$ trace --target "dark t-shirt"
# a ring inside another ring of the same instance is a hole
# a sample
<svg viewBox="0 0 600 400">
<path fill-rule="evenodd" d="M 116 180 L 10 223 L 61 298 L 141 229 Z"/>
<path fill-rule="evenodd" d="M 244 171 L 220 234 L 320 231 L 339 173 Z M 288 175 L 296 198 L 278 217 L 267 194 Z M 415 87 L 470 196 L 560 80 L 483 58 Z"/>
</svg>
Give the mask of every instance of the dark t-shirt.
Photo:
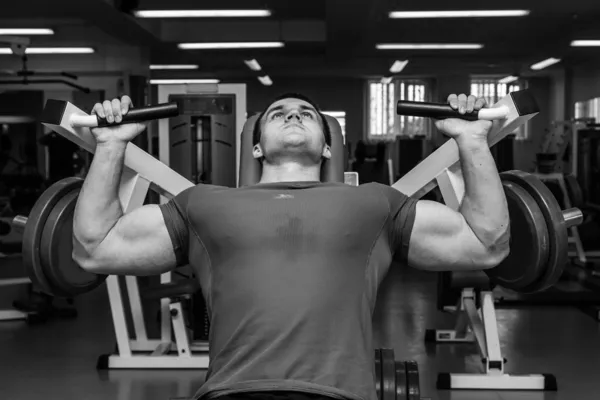
<svg viewBox="0 0 600 400">
<path fill-rule="evenodd" d="M 179 264 L 190 264 L 198 277 L 207 303 L 211 326 L 209 344 L 210 363 L 204 384 L 194 398 L 212 398 L 233 393 L 275 391 L 295 391 L 356 400 L 376 400 L 374 362 L 372 339 L 372 318 L 378 287 L 388 271 L 393 256 L 402 261 L 406 261 L 416 202 L 391 187 L 376 183 L 354 186 L 338 183 L 302 182 L 280 182 L 233 188 L 201 184 L 186 190 L 161 207 Z"/>
</svg>

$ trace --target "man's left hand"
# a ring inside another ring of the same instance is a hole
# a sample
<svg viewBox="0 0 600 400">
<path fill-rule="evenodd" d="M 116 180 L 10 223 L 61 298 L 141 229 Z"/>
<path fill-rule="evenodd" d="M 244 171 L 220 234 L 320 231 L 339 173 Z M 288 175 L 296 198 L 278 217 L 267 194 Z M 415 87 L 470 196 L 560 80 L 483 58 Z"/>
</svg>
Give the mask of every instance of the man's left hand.
<svg viewBox="0 0 600 400">
<path fill-rule="evenodd" d="M 478 141 L 482 140 L 487 142 L 487 136 L 493 124 L 489 121 L 483 120 L 469 121 L 457 118 L 449 118 L 435 121 L 436 127 L 444 134 L 453 138 L 459 142 L 464 141 L 469 141 L 473 140 Z M 461 114 L 464 114 L 479 110 L 487 106 L 486 101 L 483 97 L 478 97 L 471 95 L 459 94 L 461 95 L 451 94 L 448 98 L 448 102 L 450 106 Z"/>
</svg>

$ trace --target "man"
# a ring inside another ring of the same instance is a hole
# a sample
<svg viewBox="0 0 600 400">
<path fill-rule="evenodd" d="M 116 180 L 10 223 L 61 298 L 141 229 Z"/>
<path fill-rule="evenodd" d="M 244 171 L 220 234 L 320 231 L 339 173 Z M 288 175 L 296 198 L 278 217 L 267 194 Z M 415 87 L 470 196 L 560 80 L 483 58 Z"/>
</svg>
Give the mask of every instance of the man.
<svg viewBox="0 0 600 400">
<path fill-rule="evenodd" d="M 74 220 L 74 258 L 88 271 L 104 274 L 149 275 L 163 273 L 189 262 L 201 284 L 211 317 L 210 364 L 205 383 L 196 394 L 196 398 L 314 399 L 325 398 L 376 400 L 371 318 L 379 284 L 386 275 L 393 256 L 415 267 L 430 270 L 484 269 L 494 267 L 508 254 L 508 211 L 501 183 L 486 141 L 491 122 L 450 119 L 436 122 L 438 128 L 458 142 L 467 192 L 459 213 L 439 203 L 411 199 L 391 187 L 375 183 L 355 187 L 339 183 L 319 183 L 322 160 L 331 158 L 331 137 L 323 116 L 309 99 L 300 95 L 286 95 L 271 103 L 261 116 L 254 137 L 253 155 L 263 163 L 260 183 L 238 189 L 199 184 L 181 193 L 164 205 L 146 205 L 124 215 L 117 196 L 126 144 L 144 129 L 142 124 L 125 125 L 91 130 L 98 142 L 95 155 L 78 200 Z M 118 123 L 131 106 L 131 100 L 126 96 L 94 106 L 94 113 Z M 471 96 L 449 96 L 451 106 L 463 113 L 484 107 L 485 101 Z"/>
</svg>

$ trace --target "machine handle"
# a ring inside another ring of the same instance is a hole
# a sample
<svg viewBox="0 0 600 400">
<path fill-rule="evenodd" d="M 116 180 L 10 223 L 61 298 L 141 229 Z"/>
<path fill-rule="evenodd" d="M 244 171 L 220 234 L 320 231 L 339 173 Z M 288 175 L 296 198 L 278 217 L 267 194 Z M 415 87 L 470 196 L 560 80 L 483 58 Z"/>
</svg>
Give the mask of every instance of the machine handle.
<svg viewBox="0 0 600 400">
<path fill-rule="evenodd" d="M 132 123 L 143 122 L 158 119 L 174 117 L 179 115 L 179 108 L 177 102 L 173 102 L 169 103 L 165 103 L 152 106 L 130 109 L 127 114 L 123 115 L 122 121 L 119 123 L 108 123 L 106 119 L 95 115 L 72 115 L 70 123 L 74 127 L 88 127 L 86 128 L 113 126 Z"/>
<path fill-rule="evenodd" d="M 452 108 L 449 104 L 425 102 L 406 101 L 400 100 L 397 104 L 397 114 L 399 115 L 434 118 L 438 119 L 453 118 L 457 118 L 470 121 L 479 120 L 490 120 L 503 119 L 507 117 L 509 112 L 508 107 L 504 106 L 493 108 L 485 108 L 478 111 L 474 111 L 470 113 L 461 114 L 456 110 Z"/>
</svg>

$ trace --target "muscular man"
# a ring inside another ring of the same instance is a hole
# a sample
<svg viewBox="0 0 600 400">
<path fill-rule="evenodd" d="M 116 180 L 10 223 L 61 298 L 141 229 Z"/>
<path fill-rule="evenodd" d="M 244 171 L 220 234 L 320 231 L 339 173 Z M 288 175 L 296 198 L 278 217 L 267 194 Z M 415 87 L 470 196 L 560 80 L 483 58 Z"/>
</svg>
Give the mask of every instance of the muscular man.
<svg viewBox="0 0 600 400">
<path fill-rule="evenodd" d="M 438 128 L 458 142 L 467 195 L 458 212 L 438 203 L 411 199 L 387 185 L 372 183 L 355 187 L 340 183 L 319 183 L 322 160 L 331 157 L 331 136 L 323 116 L 308 98 L 295 94 L 276 99 L 260 117 L 254 136 L 253 156 L 262 162 L 262 175 L 259 184 L 238 188 L 199 184 L 179 194 L 164 205 L 146 205 L 124 215 L 117 194 L 127 143 L 144 128 L 139 123 L 91 130 L 97 141 L 96 153 L 79 197 L 74 218 L 74 258 L 88 271 L 104 274 L 152 275 L 166 272 L 184 264 L 191 264 L 199 280 L 211 317 L 210 364 L 204 384 L 196 394 L 196 398 L 314 399 L 321 398 L 376 400 L 371 319 L 379 285 L 387 273 L 393 256 L 413 267 L 429 270 L 485 269 L 496 266 L 508 253 L 508 211 L 499 175 L 487 144 L 490 121 L 468 122 L 454 118 L 436 122 Z M 131 107 L 131 100 L 126 96 L 94 106 L 94 112 L 117 123 Z M 472 96 L 451 95 L 448 102 L 462 113 L 482 108 L 485 102 Z"/>
</svg>

